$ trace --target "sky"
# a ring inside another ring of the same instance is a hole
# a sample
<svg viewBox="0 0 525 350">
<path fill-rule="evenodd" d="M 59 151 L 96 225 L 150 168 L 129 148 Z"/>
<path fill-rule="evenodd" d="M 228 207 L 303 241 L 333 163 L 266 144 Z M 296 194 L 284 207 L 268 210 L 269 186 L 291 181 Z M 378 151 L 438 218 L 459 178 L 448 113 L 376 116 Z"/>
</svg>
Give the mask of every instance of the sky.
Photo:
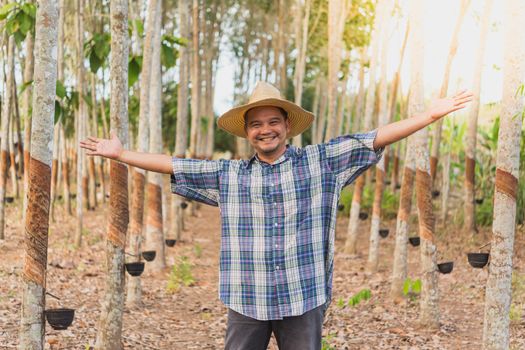
<svg viewBox="0 0 525 350">
<path fill-rule="evenodd" d="M 440 89 L 452 34 L 459 11 L 460 5 L 460 0 L 424 0 L 424 31 L 425 45 L 424 54 L 425 68 L 424 72 L 425 90 L 425 96 L 429 97 Z M 458 50 L 452 68 L 449 86 L 449 95 L 460 89 L 471 89 L 476 54 L 479 43 L 481 16 L 485 0 L 472 0 L 460 31 Z M 492 10 L 484 60 L 480 98 L 482 104 L 501 100 L 502 86 L 503 42 L 503 2 L 495 0 Z M 214 103 L 214 110 L 219 115 L 232 108 L 234 77 L 235 70 L 239 68 L 225 44 L 220 57 Z M 398 64 L 400 50 L 405 28 L 405 23 L 408 16 L 408 0 L 400 0 L 402 15 L 402 24 L 394 26 L 389 43 L 389 77 L 391 77 Z M 410 71 L 410 64 L 407 50 L 401 74 L 402 87 L 405 94 L 408 90 Z"/>
</svg>

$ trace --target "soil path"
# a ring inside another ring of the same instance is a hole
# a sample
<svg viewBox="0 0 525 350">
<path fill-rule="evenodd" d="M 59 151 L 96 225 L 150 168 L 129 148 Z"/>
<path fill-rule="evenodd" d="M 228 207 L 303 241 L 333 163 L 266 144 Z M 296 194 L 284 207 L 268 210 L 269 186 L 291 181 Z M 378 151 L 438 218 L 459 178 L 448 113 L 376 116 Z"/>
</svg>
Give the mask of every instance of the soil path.
<svg viewBox="0 0 525 350">
<path fill-rule="evenodd" d="M 481 345 L 483 318 L 484 287 L 488 270 L 471 269 L 466 260 L 466 252 L 488 240 L 488 232 L 483 232 L 473 241 L 462 239 L 460 232 L 442 232 L 438 238 L 439 260 L 455 260 L 453 273 L 439 276 L 440 293 L 441 327 L 437 332 L 418 327 L 418 301 L 403 300 L 394 304 L 389 297 L 395 222 L 388 222 L 391 234 L 381 241 L 379 273 L 368 275 L 364 269 L 368 247 L 368 224 L 364 223 L 361 229 L 360 256 L 352 257 L 341 253 L 346 233 L 347 219 L 342 217 L 338 219 L 337 230 L 333 301 L 327 312 L 324 329 L 325 349 L 478 349 Z M 219 212 L 217 208 L 202 206 L 198 217 L 188 217 L 182 243 L 167 249 L 168 270 L 156 275 L 146 271 L 142 276 L 144 308 L 138 309 L 127 309 L 124 318 L 123 342 L 126 349 L 222 349 L 226 323 L 226 309 L 218 299 L 218 260 L 220 240 Z M 75 321 L 67 331 L 55 331 L 46 325 L 46 349 L 88 349 L 94 344 L 101 297 L 104 291 L 104 235 L 106 224 L 107 207 L 85 213 L 85 232 L 83 248 L 74 249 L 71 244 L 75 223 L 74 218 L 65 216 L 60 207 L 50 230 L 47 284 L 47 290 L 62 299 L 47 298 L 47 307 L 71 307 L 76 309 Z M 13 349 L 17 347 L 18 328 L 21 298 L 20 275 L 23 262 L 23 244 L 20 208 L 21 200 L 7 206 L 6 241 L 0 241 L 0 349 Z M 178 264 L 184 255 L 192 265 L 191 273 L 196 281 L 192 286 L 180 288 L 176 293 L 168 292 L 167 287 L 171 267 Z M 521 319 L 512 323 L 512 349 L 525 349 L 525 321 L 522 314 Z M 517 233 L 515 266 L 517 271 L 524 272 L 525 233 Z M 371 290 L 371 299 L 356 306 L 339 306 L 365 287 Z M 409 246 L 409 276 L 415 279 L 418 275 L 419 249 Z M 278 349 L 273 339 L 269 349 Z"/>
</svg>

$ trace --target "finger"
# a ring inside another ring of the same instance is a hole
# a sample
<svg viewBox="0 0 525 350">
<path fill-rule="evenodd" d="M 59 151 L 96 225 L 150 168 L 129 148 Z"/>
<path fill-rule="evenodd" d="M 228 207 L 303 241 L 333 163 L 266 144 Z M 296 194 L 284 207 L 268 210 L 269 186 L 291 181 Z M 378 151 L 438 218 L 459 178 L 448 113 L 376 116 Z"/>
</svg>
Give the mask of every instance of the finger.
<svg viewBox="0 0 525 350">
<path fill-rule="evenodd" d="M 467 91 L 468 90 L 465 89 L 457 91 L 454 95 L 454 98 L 463 94 L 467 92 Z"/>
<path fill-rule="evenodd" d="M 86 155 L 91 156 L 97 156 L 98 154 L 97 152 L 93 151 L 86 151 Z"/>
<path fill-rule="evenodd" d="M 92 150 L 94 151 L 96 150 L 96 146 L 88 144 L 80 144 L 80 147 L 88 150 Z"/>
<path fill-rule="evenodd" d="M 97 143 L 101 140 L 100 139 L 95 137 L 89 136 L 88 139 L 93 142 Z"/>
<path fill-rule="evenodd" d="M 465 104 L 472 101 L 473 99 L 473 97 L 467 97 L 460 100 L 457 100 L 455 103 L 455 105 L 460 105 Z"/>
<path fill-rule="evenodd" d="M 473 96 L 473 93 L 466 90 L 463 91 L 459 94 L 458 94 L 453 98 L 457 99 L 461 99 L 467 97 Z"/>
</svg>

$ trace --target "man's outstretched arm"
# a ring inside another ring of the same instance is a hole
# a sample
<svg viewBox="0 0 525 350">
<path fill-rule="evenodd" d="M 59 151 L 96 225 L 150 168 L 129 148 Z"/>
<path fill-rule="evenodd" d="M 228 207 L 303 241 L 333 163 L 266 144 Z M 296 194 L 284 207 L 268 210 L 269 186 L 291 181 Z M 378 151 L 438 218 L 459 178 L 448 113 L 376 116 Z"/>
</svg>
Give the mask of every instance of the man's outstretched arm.
<svg viewBox="0 0 525 350">
<path fill-rule="evenodd" d="M 86 149 L 86 154 L 90 156 L 100 156 L 111 159 L 136 167 L 151 171 L 168 174 L 172 174 L 172 157 L 168 155 L 136 152 L 122 149 L 124 148 L 117 136 L 112 131 L 110 139 L 103 139 L 92 137 L 88 137 L 88 139 L 80 142 L 80 147 Z"/>
<path fill-rule="evenodd" d="M 438 120 L 448 114 L 457 110 L 464 108 L 468 102 L 472 101 L 472 94 L 469 92 L 463 91 L 450 98 L 439 99 L 433 102 L 433 104 L 426 111 L 409 118 L 383 126 L 378 128 L 376 137 L 374 141 L 374 149 L 379 149 L 409 136 L 419 130 Z"/>
</svg>

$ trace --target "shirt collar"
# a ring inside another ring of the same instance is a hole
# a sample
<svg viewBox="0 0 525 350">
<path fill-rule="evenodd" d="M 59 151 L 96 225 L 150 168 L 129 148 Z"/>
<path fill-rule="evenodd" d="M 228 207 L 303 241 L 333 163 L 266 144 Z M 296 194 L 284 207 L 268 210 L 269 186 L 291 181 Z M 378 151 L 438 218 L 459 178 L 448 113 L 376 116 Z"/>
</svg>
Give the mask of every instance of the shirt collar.
<svg viewBox="0 0 525 350">
<path fill-rule="evenodd" d="M 273 163 L 269 165 L 276 165 L 281 163 L 292 157 L 295 154 L 296 148 L 295 146 L 287 144 L 285 152 Z M 268 163 L 261 161 L 258 157 L 256 153 L 246 162 L 246 168 L 247 168 L 255 161 L 259 162 L 261 164 L 268 164 Z"/>
</svg>

